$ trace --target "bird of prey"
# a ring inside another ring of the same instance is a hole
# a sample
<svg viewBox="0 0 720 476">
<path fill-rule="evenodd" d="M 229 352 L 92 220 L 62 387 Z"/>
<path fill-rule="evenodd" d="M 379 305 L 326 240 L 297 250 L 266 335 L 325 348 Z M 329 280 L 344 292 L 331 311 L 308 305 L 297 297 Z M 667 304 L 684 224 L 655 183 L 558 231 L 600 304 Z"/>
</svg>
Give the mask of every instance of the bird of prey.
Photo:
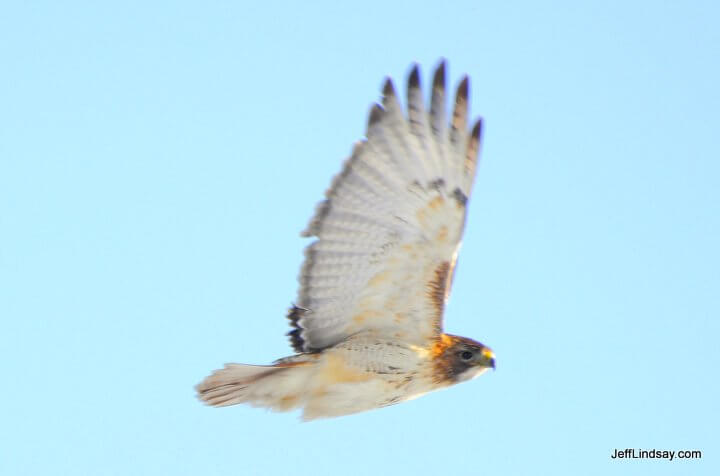
<svg viewBox="0 0 720 476">
<path fill-rule="evenodd" d="M 429 111 L 424 102 L 418 65 L 412 66 L 407 85 L 407 109 L 403 110 L 391 80 L 385 79 L 381 103 L 371 107 L 365 139 L 358 142 L 321 202 L 303 235 L 316 238 L 305 250 L 305 260 L 299 275 L 299 295 L 287 314 L 292 328 L 288 335 L 296 354 L 267 365 L 226 364 L 195 387 L 199 398 L 211 406 L 223 406 L 245 403 L 278 411 L 301 409 L 303 420 L 341 416 L 395 404 L 476 377 L 495 365 L 495 356 L 487 346 L 468 338 L 443 333 L 443 315 L 459 250 L 480 147 L 482 119 L 478 119 L 471 128 L 468 122 L 468 76 L 463 77 L 457 88 L 451 116 L 446 117 L 445 61 L 441 61 L 433 74 Z"/>
</svg>

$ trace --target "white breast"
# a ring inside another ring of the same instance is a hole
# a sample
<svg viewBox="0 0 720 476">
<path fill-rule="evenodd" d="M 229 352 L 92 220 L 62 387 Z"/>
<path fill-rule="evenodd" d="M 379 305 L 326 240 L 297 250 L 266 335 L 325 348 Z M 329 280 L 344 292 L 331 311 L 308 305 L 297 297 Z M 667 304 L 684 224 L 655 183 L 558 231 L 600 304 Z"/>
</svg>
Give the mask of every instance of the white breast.
<svg viewBox="0 0 720 476">
<path fill-rule="evenodd" d="M 363 335 L 353 337 L 323 352 L 322 356 L 316 367 L 317 371 L 309 383 L 306 403 L 303 418 L 307 420 L 317 418 L 338 416 L 358 412 L 389 405 L 417 397 L 433 389 L 429 373 L 431 366 L 424 352 L 419 351 L 404 343 L 377 339 L 370 335 Z"/>
</svg>

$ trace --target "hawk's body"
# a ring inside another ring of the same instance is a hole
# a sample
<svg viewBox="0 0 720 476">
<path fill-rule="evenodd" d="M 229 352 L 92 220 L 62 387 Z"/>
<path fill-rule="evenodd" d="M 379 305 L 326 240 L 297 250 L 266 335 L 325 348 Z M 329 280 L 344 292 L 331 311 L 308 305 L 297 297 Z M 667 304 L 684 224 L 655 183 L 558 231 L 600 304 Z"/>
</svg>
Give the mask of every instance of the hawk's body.
<svg viewBox="0 0 720 476">
<path fill-rule="evenodd" d="M 384 86 L 382 107 L 375 105 L 370 114 L 366 141 L 358 143 L 341 173 L 334 180 L 304 235 L 318 237 L 308 248 L 300 276 L 301 287 L 297 303 L 288 316 L 292 324 L 291 341 L 298 355 L 282 359 L 270 366 L 227 365 L 198 386 L 199 397 L 214 406 L 248 403 L 281 411 L 303 407 L 305 419 L 338 416 L 397 403 L 475 376 L 494 365 L 494 357 L 488 348 L 473 340 L 442 334 L 442 317 L 462 236 L 467 204 L 473 182 L 480 137 L 480 120 L 469 134 L 467 128 L 468 82 L 466 77 L 459 85 L 450 126 L 446 125 L 444 63 L 435 72 L 429 115 L 424 109 L 417 66 L 410 75 L 408 89 L 408 118 L 404 117 L 390 80 Z"/>
</svg>

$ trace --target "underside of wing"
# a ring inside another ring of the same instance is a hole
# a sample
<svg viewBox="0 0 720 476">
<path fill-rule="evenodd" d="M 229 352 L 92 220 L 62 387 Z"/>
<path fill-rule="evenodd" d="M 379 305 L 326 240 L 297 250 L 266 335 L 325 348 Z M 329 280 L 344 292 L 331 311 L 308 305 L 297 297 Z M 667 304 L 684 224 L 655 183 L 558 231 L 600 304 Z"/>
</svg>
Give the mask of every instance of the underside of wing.
<svg viewBox="0 0 720 476">
<path fill-rule="evenodd" d="M 318 238 L 306 248 L 306 257 L 299 276 L 300 286 L 298 299 L 288 316 L 294 329 L 289 333 L 293 347 L 300 352 L 315 351 L 332 345 L 351 335 L 366 331 L 418 343 L 426 342 L 441 332 L 443 312 L 462 235 L 468 198 L 473 184 L 481 132 L 481 120 L 468 131 L 468 78 L 463 78 L 458 87 L 452 115 L 448 122 L 445 112 L 445 66 L 442 62 L 435 71 L 429 113 L 424 106 L 418 67 L 413 67 L 408 80 L 407 113 L 403 112 L 391 81 L 385 81 L 382 104 L 371 108 L 365 140 L 356 144 L 352 154 L 332 184 L 303 235 Z"/>
</svg>

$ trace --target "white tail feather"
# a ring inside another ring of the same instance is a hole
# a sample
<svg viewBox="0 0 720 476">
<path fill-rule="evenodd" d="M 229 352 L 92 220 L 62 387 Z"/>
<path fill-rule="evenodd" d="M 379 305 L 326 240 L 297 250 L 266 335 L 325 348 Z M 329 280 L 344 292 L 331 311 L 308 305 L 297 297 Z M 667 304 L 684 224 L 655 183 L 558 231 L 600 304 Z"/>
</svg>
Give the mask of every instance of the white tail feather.
<svg viewBox="0 0 720 476">
<path fill-rule="evenodd" d="M 312 366 L 302 361 L 302 363 L 281 364 L 266 366 L 235 364 L 226 364 L 224 368 L 216 371 L 196 386 L 198 397 L 206 403 L 213 406 L 226 406 L 245 403 L 255 406 L 267 407 L 275 411 L 287 411 L 297 408 L 303 404 L 302 389 Z"/>
</svg>

